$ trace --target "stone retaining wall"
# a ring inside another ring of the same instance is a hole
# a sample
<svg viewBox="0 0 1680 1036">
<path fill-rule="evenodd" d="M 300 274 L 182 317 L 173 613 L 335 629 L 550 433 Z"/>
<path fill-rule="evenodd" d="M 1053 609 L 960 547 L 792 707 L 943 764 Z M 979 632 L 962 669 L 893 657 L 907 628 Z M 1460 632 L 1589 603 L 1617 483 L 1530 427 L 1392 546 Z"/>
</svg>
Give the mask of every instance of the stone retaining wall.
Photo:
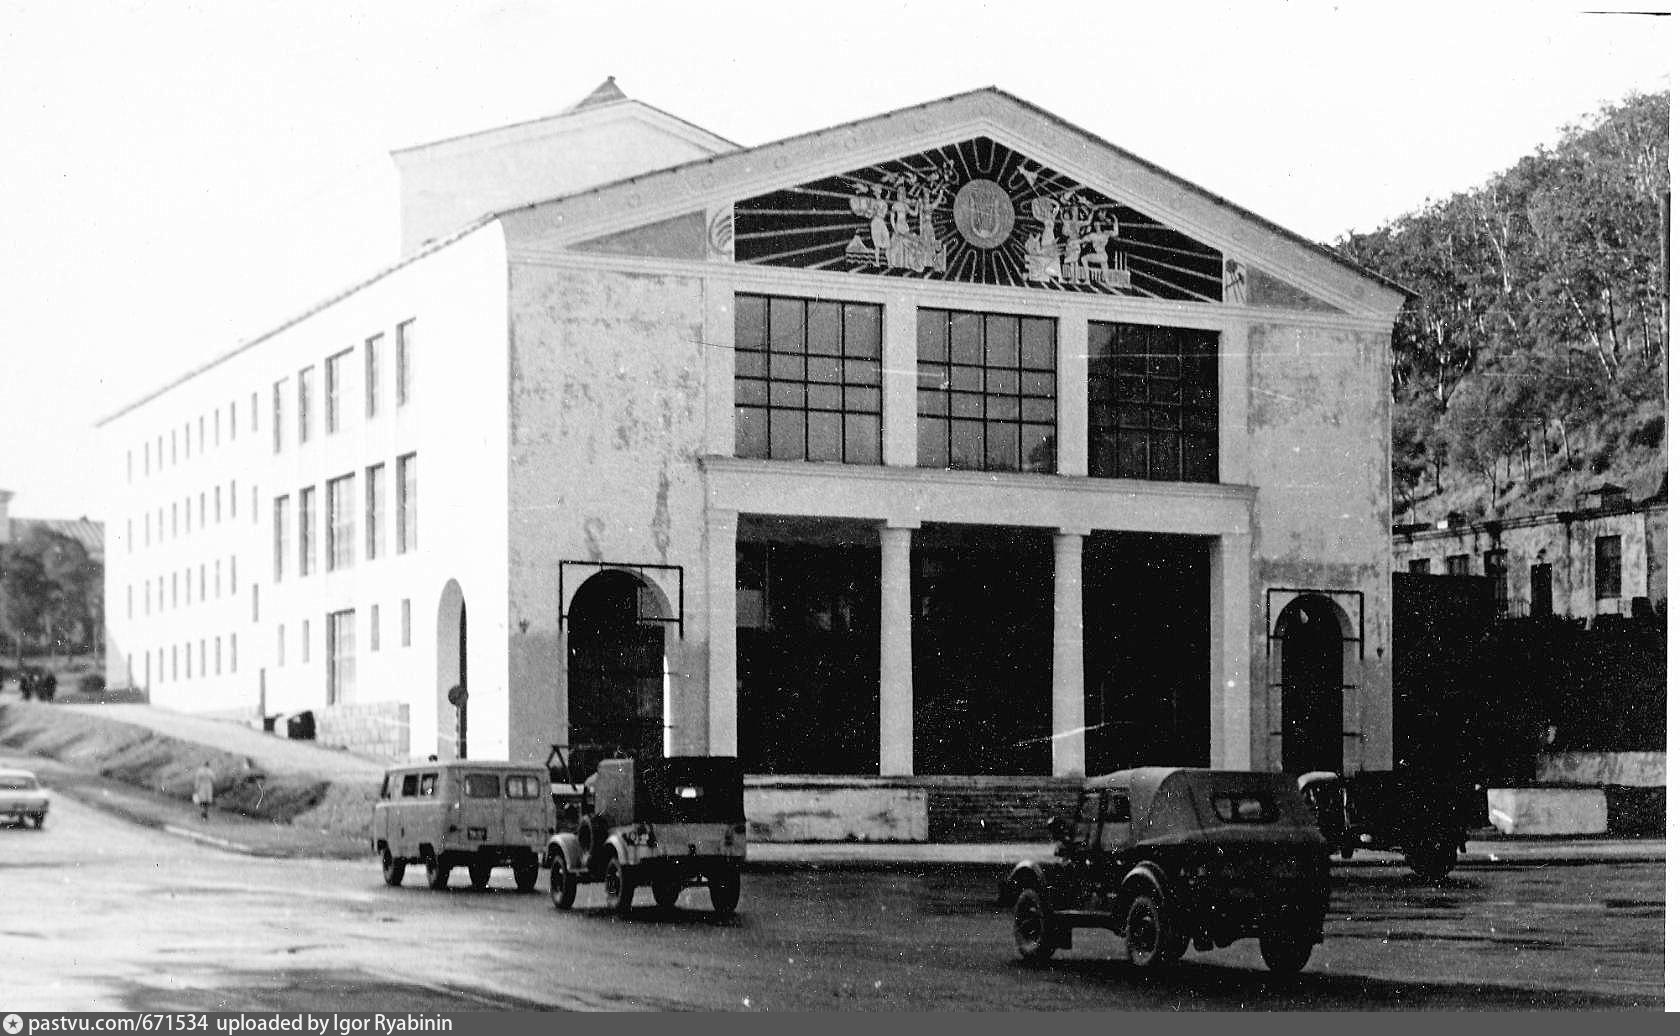
<svg viewBox="0 0 1680 1036">
<path fill-rule="evenodd" d="M 409 705 L 397 702 L 369 702 L 335 705 L 315 709 L 316 741 L 323 746 L 349 749 L 363 754 L 379 756 L 395 760 L 409 759 L 410 744 Z"/>
</svg>

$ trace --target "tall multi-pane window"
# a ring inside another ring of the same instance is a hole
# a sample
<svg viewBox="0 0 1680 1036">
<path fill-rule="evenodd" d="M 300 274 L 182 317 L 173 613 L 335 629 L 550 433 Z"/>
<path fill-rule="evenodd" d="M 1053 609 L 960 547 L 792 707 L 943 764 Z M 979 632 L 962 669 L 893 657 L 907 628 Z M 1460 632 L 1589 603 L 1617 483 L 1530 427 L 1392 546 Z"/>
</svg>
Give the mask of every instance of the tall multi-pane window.
<svg viewBox="0 0 1680 1036">
<path fill-rule="evenodd" d="M 384 555 L 385 541 L 384 537 L 385 485 L 385 464 L 377 464 L 366 468 L 366 556 L 369 561 L 374 560 Z"/>
<path fill-rule="evenodd" d="M 299 545 L 298 567 L 300 576 L 308 576 L 315 568 L 316 510 L 315 504 L 316 492 L 314 487 L 305 487 L 300 490 L 298 499 Z"/>
<path fill-rule="evenodd" d="M 272 388 L 272 448 L 275 453 L 280 453 L 283 447 L 284 401 L 286 379 L 281 379 L 274 382 Z"/>
<path fill-rule="evenodd" d="M 1484 574 L 1491 580 L 1494 594 L 1495 614 L 1503 616 L 1508 612 L 1509 602 L 1509 590 L 1507 580 L 1507 556 L 1503 549 L 1496 549 L 1484 553 Z"/>
<path fill-rule="evenodd" d="M 251 395 L 250 404 L 250 412 L 251 430 L 254 434 L 259 431 L 259 420 L 258 393 L 253 391 Z"/>
<path fill-rule="evenodd" d="M 353 564 L 355 540 L 355 521 L 354 478 L 353 474 L 330 480 L 327 485 L 327 569 L 331 571 L 349 567 Z"/>
<path fill-rule="evenodd" d="M 355 641 L 355 613 L 353 609 L 330 613 L 327 634 L 328 691 L 327 700 L 329 705 L 349 702 L 353 699 L 356 678 Z"/>
<path fill-rule="evenodd" d="M 237 518 L 237 480 L 230 480 L 229 489 L 229 512 L 230 518 Z"/>
<path fill-rule="evenodd" d="M 404 554 L 417 548 L 417 459 L 414 453 L 397 458 L 397 487 L 398 491 L 397 514 L 397 554 Z"/>
<path fill-rule="evenodd" d="M 370 606 L 369 636 L 369 650 L 377 652 L 380 648 L 380 607 L 377 603 Z"/>
<path fill-rule="evenodd" d="M 229 633 L 229 673 L 237 673 L 238 668 L 237 633 Z"/>
<path fill-rule="evenodd" d="M 403 647 L 411 646 L 411 599 L 403 598 L 400 603 L 400 642 Z"/>
<path fill-rule="evenodd" d="M 345 378 L 353 351 L 348 349 L 327 358 L 326 369 L 325 429 L 330 436 L 341 429 L 343 416 L 342 399 L 345 392 Z"/>
<path fill-rule="evenodd" d="M 1469 576 L 1469 554 L 1456 554 L 1445 557 L 1446 574 L 1450 576 Z"/>
<path fill-rule="evenodd" d="M 1594 569 L 1595 597 L 1600 600 L 1620 598 L 1622 592 L 1621 541 L 1618 535 L 1595 537 Z"/>
<path fill-rule="evenodd" d="M 383 362 L 384 334 L 376 334 L 366 340 L 364 346 L 364 371 L 365 411 L 368 418 L 378 416 L 380 383 Z"/>
<path fill-rule="evenodd" d="M 273 522 L 274 578 L 276 582 L 283 579 L 287 566 L 288 546 L 290 538 L 290 523 L 289 496 L 283 495 L 275 498 L 273 508 Z"/>
<path fill-rule="evenodd" d="M 297 402 L 298 440 L 300 444 L 308 442 L 311 434 L 314 378 L 314 367 L 302 368 L 298 373 L 297 388 Z"/>
<path fill-rule="evenodd" d="M 277 626 L 276 653 L 276 666 L 284 666 L 286 663 L 286 634 L 285 625 L 282 623 Z"/>
<path fill-rule="evenodd" d="M 1218 482 L 1218 333 L 1213 331 L 1145 325 L 1092 322 L 1089 326 L 1089 367 L 1088 474 L 1093 477 L 1195 482 Z"/>
<path fill-rule="evenodd" d="M 214 521 L 219 524 L 222 520 L 222 491 L 219 485 L 213 489 L 214 511 Z"/>
<path fill-rule="evenodd" d="M 311 641 L 310 636 L 311 629 L 310 620 L 304 619 L 301 623 L 299 642 L 299 654 L 301 662 L 307 664 L 310 660 Z"/>
<path fill-rule="evenodd" d="M 228 411 L 228 437 L 231 443 L 237 439 L 237 428 L 238 424 L 237 405 L 237 400 L 230 400 Z"/>
<path fill-rule="evenodd" d="M 736 457 L 876 464 L 881 462 L 881 311 L 879 306 L 740 294 L 735 301 L 735 337 Z"/>
<path fill-rule="evenodd" d="M 396 405 L 400 407 L 406 405 L 412 397 L 415 340 L 413 319 L 399 324 L 396 328 Z"/>
<path fill-rule="evenodd" d="M 929 309 L 918 311 L 918 464 L 922 467 L 1051 473 L 1056 471 L 1056 344 L 1054 319 Z"/>
</svg>

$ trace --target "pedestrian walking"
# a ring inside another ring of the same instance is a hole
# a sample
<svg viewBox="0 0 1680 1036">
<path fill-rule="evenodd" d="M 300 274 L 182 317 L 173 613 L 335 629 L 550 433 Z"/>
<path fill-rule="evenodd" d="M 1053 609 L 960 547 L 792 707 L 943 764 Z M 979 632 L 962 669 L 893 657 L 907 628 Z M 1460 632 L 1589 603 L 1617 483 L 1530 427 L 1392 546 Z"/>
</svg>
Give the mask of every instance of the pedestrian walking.
<svg viewBox="0 0 1680 1036">
<path fill-rule="evenodd" d="M 193 802 L 199 806 L 202 819 L 207 821 L 209 809 L 213 801 L 215 775 L 208 761 L 205 761 L 195 773 L 193 787 Z"/>
</svg>

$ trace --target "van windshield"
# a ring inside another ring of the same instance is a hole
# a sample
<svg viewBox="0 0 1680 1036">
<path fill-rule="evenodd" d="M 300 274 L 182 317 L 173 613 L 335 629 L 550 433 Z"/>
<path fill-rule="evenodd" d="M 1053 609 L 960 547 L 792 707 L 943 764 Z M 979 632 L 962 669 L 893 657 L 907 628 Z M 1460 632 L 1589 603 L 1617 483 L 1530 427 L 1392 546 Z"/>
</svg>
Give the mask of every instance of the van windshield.
<svg viewBox="0 0 1680 1036">
<path fill-rule="evenodd" d="M 36 788 L 37 784 L 34 778 L 21 775 L 6 775 L 0 777 L 0 789 L 7 790 L 32 790 Z"/>
<path fill-rule="evenodd" d="M 496 774 L 473 773 L 465 775 L 464 786 L 466 798 L 499 798 L 500 782 Z"/>
</svg>

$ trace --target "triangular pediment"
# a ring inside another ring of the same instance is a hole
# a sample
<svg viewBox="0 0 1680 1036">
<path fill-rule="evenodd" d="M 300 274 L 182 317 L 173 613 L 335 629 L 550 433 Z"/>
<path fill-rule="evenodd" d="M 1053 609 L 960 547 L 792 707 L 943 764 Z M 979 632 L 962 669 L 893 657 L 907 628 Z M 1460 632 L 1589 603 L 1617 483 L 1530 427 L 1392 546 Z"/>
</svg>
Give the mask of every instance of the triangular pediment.
<svg viewBox="0 0 1680 1036">
<path fill-rule="evenodd" d="M 576 250 L 631 256 L 692 258 L 697 213 L 704 213 L 705 262 L 814 271 L 824 275 L 935 280 L 1038 291 L 1143 297 L 1179 302 L 1392 318 L 1402 293 L 1330 252 L 1001 91 L 982 90 L 645 175 L 501 216 L 518 248 Z"/>
<path fill-rule="evenodd" d="M 1221 302 L 1225 277 L 1221 252 L 1048 165 L 987 137 L 974 137 L 738 201 L 733 207 L 736 262 L 1053 290 L 1138 295 L 1188 301 Z"/>
</svg>

